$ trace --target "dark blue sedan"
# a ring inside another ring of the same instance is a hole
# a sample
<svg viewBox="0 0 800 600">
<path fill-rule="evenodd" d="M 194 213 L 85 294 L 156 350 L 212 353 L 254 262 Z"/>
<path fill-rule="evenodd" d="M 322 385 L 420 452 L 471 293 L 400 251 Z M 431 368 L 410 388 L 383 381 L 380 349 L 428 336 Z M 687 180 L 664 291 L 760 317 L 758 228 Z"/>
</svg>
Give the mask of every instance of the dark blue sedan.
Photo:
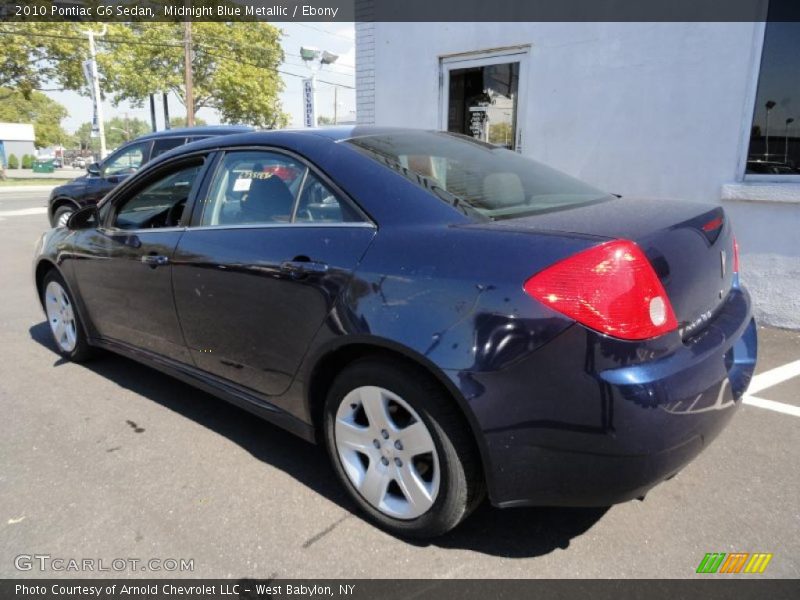
<svg viewBox="0 0 800 600">
<path fill-rule="evenodd" d="M 756 332 L 749 295 L 739 282 L 737 248 L 729 221 L 720 206 L 619 199 L 508 150 L 444 132 L 362 128 L 245 133 L 195 142 L 160 156 L 112 191 L 101 203 L 73 214 L 66 227 L 47 232 L 36 249 L 35 282 L 59 353 L 80 362 L 100 347 L 138 360 L 211 392 L 328 449 L 335 472 L 355 502 L 376 524 L 404 536 L 432 536 L 451 530 L 487 496 L 495 506 L 544 505 L 603 506 L 643 496 L 652 487 L 676 474 L 714 439 L 732 417 L 752 375 L 756 357 Z"/>
</svg>

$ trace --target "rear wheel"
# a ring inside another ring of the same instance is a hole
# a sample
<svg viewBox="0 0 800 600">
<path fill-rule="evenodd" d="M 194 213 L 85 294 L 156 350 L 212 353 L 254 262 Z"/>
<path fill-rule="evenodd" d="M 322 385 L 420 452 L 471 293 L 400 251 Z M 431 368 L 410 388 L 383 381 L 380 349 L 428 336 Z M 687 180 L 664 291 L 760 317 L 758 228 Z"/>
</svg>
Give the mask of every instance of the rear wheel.
<svg viewBox="0 0 800 600">
<path fill-rule="evenodd" d="M 411 537 L 430 537 L 442 534 L 453 528 L 470 513 L 483 497 L 484 489 L 476 448 L 458 408 L 436 383 L 415 369 L 375 359 L 365 359 L 352 364 L 337 377 L 328 395 L 325 413 L 325 440 L 337 475 L 354 500 L 376 524 L 394 533 Z"/>
<path fill-rule="evenodd" d="M 46 275 L 43 282 L 42 302 L 44 307 L 48 322 L 57 350 L 63 357 L 76 362 L 84 361 L 91 356 L 91 348 L 88 344 L 73 299 L 60 275 L 54 269 Z"/>
<path fill-rule="evenodd" d="M 75 211 L 74 207 L 70 205 L 63 205 L 58 207 L 54 213 L 52 223 L 53 227 L 66 227 L 68 221 L 71 216 Z"/>
</svg>

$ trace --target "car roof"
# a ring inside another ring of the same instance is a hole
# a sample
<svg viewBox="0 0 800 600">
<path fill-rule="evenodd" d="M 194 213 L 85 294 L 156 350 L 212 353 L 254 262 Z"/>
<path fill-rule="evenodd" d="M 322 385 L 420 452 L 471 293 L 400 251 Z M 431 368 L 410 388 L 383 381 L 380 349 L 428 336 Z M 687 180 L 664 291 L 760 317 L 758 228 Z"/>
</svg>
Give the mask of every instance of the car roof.
<svg viewBox="0 0 800 600">
<path fill-rule="evenodd" d="M 284 146 L 301 152 L 305 142 L 322 141 L 333 143 L 368 136 L 418 132 L 425 131 L 432 133 L 437 133 L 432 130 L 425 130 L 409 128 L 374 126 L 333 126 L 331 127 L 295 129 L 259 130 L 248 129 L 243 133 L 237 133 L 233 135 L 218 135 L 174 148 L 160 155 L 147 164 L 157 165 L 176 156 L 199 151 L 246 146 Z"/>
<path fill-rule="evenodd" d="M 142 141 L 166 137 L 197 136 L 216 136 L 252 132 L 256 131 L 253 127 L 238 125 L 218 125 L 216 126 L 201 126 L 193 127 L 173 128 L 149 133 L 138 137 L 134 141 Z"/>
<path fill-rule="evenodd" d="M 258 145 L 262 144 L 267 145 L 278 139 L 286 139 L 286 135 L 293 136 L 324 138 L 336 142 L 367 136 L 417 132 L 424 131 L 419 129 L 396 127 L 368 126 L 333 126 L 329 127 L 267 130 L 257 130 L 249 129 L 237 135 L 214 140 L 213 145 L 219 147 L 249 144 Z M 196 148 L 200 141 L 191 145 Z"/>
</svg>

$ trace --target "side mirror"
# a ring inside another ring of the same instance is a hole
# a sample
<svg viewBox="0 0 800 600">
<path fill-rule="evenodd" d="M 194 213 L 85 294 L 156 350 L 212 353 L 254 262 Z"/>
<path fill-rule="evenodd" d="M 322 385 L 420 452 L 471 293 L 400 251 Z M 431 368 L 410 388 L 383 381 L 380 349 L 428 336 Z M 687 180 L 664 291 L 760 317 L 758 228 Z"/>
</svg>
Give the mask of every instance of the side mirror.
<svg viewBox="0 0 800 600">
<path fill-rule="evenodd" d="M 96 162 L 91 164 L 87 167 L 87 170 L 88 174 L 95 176 L 100 176 L 102 171 L 99 163 Z"/>
<path fill-rule="evenodd" d="M 89 206 L 86 206 L 73 213 L 67 222 L 66 227 L 70 230 L 75 230 L 88 229 L 97 226 L 98 222 L 98 218 L 97 207 L 93 205 Z"/>
</svg>

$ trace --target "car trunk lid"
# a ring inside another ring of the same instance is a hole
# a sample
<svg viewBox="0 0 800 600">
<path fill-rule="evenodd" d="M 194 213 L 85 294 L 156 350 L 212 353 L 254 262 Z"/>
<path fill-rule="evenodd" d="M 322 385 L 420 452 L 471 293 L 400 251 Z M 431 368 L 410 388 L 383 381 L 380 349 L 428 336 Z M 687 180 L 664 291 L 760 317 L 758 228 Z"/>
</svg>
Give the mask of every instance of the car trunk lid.
<svg viewBox="0 0 800 600">
<path fill-rule="evenodd" d="M 636 242 L 646 255 L 667 292 L 684 338 L 698 333 L 713 316 L 733 285 L 733 268 L 734 252 L 732 231 L 722 207 L 682 202 L 614 198 L 608 201 L 516 218 L 492 222 L 488 227 L 596 237 L 600 239 L 626 239 Z"/>
</svg>

